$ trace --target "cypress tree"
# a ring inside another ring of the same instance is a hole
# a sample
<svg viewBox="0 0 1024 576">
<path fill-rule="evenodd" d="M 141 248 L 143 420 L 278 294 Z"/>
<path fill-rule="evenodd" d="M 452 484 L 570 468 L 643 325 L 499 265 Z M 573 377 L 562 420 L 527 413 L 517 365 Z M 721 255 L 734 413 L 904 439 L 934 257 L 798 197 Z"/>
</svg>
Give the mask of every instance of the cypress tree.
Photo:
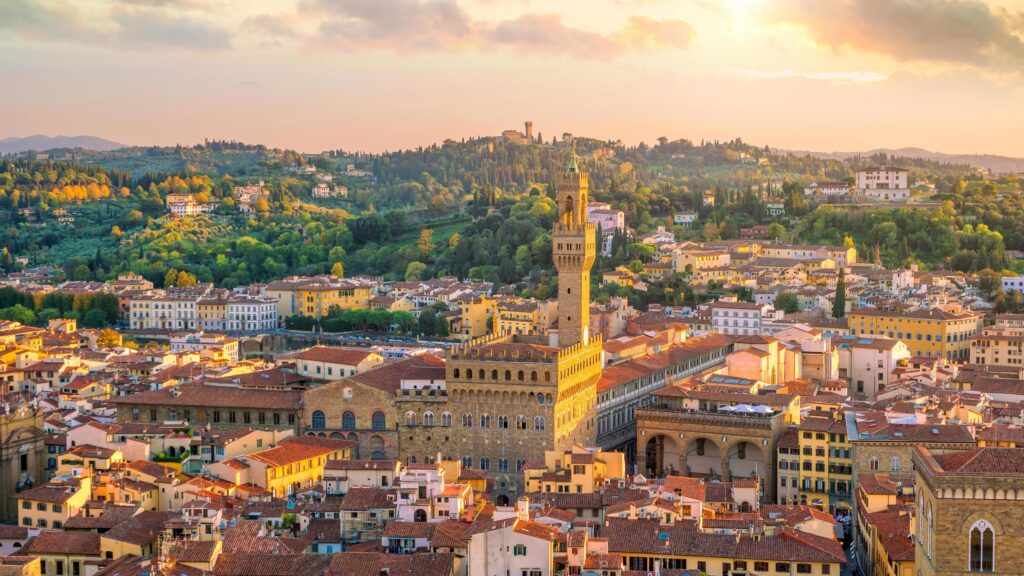
<svg viewBox="0 0 1024 576">
<path fill-rule="evenodd" d="M 845 268 L 840 268 L 840 269 L 836 292 L 834 299 L 832 313 L 833 318 L 842 318 L 845 316 L 846 298 L 845 275 Z"/>
</svg>

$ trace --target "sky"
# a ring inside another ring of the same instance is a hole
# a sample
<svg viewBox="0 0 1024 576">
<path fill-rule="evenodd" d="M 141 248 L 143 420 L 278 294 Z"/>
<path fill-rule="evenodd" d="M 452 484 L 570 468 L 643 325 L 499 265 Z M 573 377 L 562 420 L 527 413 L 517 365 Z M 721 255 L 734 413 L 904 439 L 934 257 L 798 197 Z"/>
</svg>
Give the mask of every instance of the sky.
<svg viewBox="0 0 1024 576">
<path fill-rule="evenodd" d="M 0 138 L 36 134 L 93 135 L 138 145 L 194 144 L 206 138 L 231 139 L 314 152 L 330 149 L 376 152 L 499 133 L 530 120 L 546 140 L 565 132 L 632 143 L 660 138 L 741 139 L 759 145 L 826 152 L 912 146 L 953 153 L 987 153 L 1024 156 L 1024 0 L 0 0 Z"/>
</svg>

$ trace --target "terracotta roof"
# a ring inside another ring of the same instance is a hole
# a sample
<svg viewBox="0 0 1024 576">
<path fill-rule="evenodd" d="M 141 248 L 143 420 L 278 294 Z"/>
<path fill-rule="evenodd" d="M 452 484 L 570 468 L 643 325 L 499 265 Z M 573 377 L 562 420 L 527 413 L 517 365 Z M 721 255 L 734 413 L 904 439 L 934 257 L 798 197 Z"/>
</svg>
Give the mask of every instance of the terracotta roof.
<svg viewBox="0 0 1024 576">
<path fill-rule="evenodd" d="M 967 474 L 1011 476 L 1024 476 L 1024 448 L 992 448 L 986 447 L 960 452 L 953 452 L 945 454 L 931 454 L 941 468 L 935 473 L 956 474 Z"/>
<path fill-rule="evenodd" d="M 223 553 L 218 558 L 213 572 L 215 576 L 289 576 L 322 574 L 327 569 L 332 557 L 328 555 L 285 553 L 274 554 L 260 553 Z"/>
<path fill-rule="evenodd" d="M 36 555 L 52 554 L 61 555 L 101 556 L 100 534 L 87 532 L 43 531 L 34 537 L 28 545 L 23 549 L 25 553 Z"/>
<path fill-rule="evenodd" d="M 197 384 L 183 384 L 176 386 L 115 398 L 111 402 L 126 405 L 144 405 L 197 406 L 244 409 L 248 408 L 259 409 L 298 410 L 302 404 L 302 392 L 294 390 L 266 390 Z"/>
<path fill-rule="evenodd" d="M 309 436 L 293 436 L 283 440 L 275 447 L 249 454 L 245 457 L 263 462 L 272 466 L 282 466 L 308 459 L 326 456 L 340 450 L 354 446 L 356 442 L 348 440 L 325 438 L 320 438 Z"/>
<path fill-rule="evenodd" d="M 390 393 L 395 393 L 400 387 L 402 380 L 445 380 L 445 359 L 432 354 L 421 354 L 382 365 L 374 369 L 349 377 L 356 381 Z"/>
<path fill-rule="evenodd" d="M 395 508 L 395 503 L 388 498 L 389 490 L 374 488 L 357 488 L 351 488 L 345 496 L 342 503 L 342 510 L 347 511 L 364 511 L 373 509 L 388 508 Z"/>
<path fill-rule="evenodd" d="M 314 346 L 314 347 L 289 355 L 288 358 L 298 360 L 302 360 L 355 366 L 367 359 L 369 356 L 380 355 L 376 352 L 366 348 L 354 348 L 327 346 Z"/>
<path fill-rule="evenodd" d="M 167 521 L 179 514 L 175 512 L 145 511 L 127 520 L 120 523 L 103 534 L 104 538 L 125 542 L 141 546 L 145 546 L 153 542 L 164 528 Z"/>
<path fill-rule="evenodd" d="M 396 468 L 397 461 L 393 460 L 351 460 L 337 459 L 328 461 L 325 466 L 325 470 L 352 470 L 356 471 L 361 470 L 392 471 Z"/>
<path fill-rule="evenodd" d="M 448 576 L 454 568 L 454 558 L 449 554 L 387 554 L 375 552 L 345 552 L 332 555 L 330 564 L 325 576 L 376 576 L 385 572 L 390 576 Z"/>
</svg>

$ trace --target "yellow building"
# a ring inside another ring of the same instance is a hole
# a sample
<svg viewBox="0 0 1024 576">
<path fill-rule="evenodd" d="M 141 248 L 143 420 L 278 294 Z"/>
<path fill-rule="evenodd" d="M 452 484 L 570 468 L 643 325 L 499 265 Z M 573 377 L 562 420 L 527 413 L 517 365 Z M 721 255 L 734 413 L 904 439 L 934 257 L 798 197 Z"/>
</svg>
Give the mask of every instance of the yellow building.
<svg viewBox="0 0 1024 576">
<path fill-rule="evenodd" d="M 699 248 L 697 249 L 686 249 L 678 251 L 673 255 L 672 265 L 675 272 L 680 273 L 695 273 L 703 270 L 721 268 L 729 266 L 731 261 L 730 253 L 725 250 L 709 249 Z"/>
<path fill-rule="evenodd" d="M 286 497 L 319 486 L 323 478 L 324 467 L 328 460 L 351 459 L 350 449 L 357 443 L 352 441 L 308 436 L 298 436 L 285 439 L 273 448 L 249 454 L 243 459 L 232 459 L 207 465 L 206 470 L 221 479 L 236 485 L 253 484 L 271 492 L 276 497 Z"/>
<path fill-rule="evenodd" d="M 545 450 L 544 466 L 525 467 L 523 471 L 527 493 L 539 492 L 560 493 L 574 493 L 591 494 L 603 488 L 605 479 L 622 479 L 626 478 L 625 454 L 621 452 L 608 452 L 597 449 L 588 449 L 575 444 L 570 451 Z"/>
<path fill-rule="evenodd" d="M 850 509 L 853 483 L 851 451 L 841 413 L 836 413 L 835 417 L 805 417 L 798 426 L 799 466 L 799 504 L 812 506 L 832 512 Z"/>
<path fill-rule="evenodd" d="M 914 356 L 942 357 L 956 361 L 965 361 L 969 359 L 972 338 L 978 335 L 982 328 L 983 317 L 980 313 L 969 311 L 952 312 L 935 308 L 928 309 L 890 310 L 859 308 L 849 314 L 849 326 L 852 335 L 882 336 L 902 340 Z"/>
<path fill-rule="evenodd" d="M 265 295 L 278 301 L 278 319 L 282 321 L 289 316 L 302 315 L 320 318 L 326 315 L 334 305 L 344 310 L 349 309 L 370 309 L 371 285 L 360 281 L 348 279 L 340 279 L 328 276 L 315 277 L 291 277 L 268 283 L 264 290 Z"/>
<path fill-rule="evenodd" d="M 42 486 L 16 494 L 17 506 L 20 525 L 27 527 L 50 528 L 62 528 L 67 519 L 77 514 L 90 498 L 91 480 L 90 476 L 82 476 L 64 480 L 55 479 Z"/>
<path fill-rule="evenodd" d="M 517 300 L 515 301 L 499 301 L 496 306 L 496 315 L 495 332 L 503 334 L 543 335 L 547 333 L 550 314 L 547 303 L 528 300 Z"/>
<path fill-rule="evenodd" d="M 497 301 L 487 296 L 478 296 L 470 298 L 466 298 L 459 301 L 460 324 L 460 334 L 465 338 L 470 339 L 482 337 L 492 332 L 495 324 L 494 318 L 497 313 Z"/>
<path fill-rule="evenodd" d="M 36 557 L 40 562 L 40 574 L 45 575 L 65 575 L 69 576 L 91 574 L 101 559 L 100 535 L 93 532 L 71 532 L 43 530 L 23 549 L 23 553 Z"/>
<path fill-rule="evenodd" d="M 1003 325 L 984 328 L 980 335 L 971 340 L 969 360 L 973 364 L 1024 365 L 1024 328 Z"/>
<path fill-rule="evenodd" d="M 77 476 L 85 473 L 90 476 L 100 471 L 109 471 L 114 464 L 124 462 L 122 451 L 99 447 L 83 445 L 69 450 L 58 457 L 56 474 Z"/>
</svg>

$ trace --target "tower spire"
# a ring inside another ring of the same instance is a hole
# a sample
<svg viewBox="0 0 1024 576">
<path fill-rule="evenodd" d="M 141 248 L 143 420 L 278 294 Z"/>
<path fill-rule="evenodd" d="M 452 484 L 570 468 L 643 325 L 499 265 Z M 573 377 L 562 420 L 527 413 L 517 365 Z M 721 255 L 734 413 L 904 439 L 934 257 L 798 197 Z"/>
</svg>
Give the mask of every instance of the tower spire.
<svg viewBox="0 0 1024 576">
<path fill-rule="evenodd" d="M 571 154 L 569 163 L 566 170 L 566 174 L 579 173 L 579 169 L 577 161 L 576 140 L 574 136 L 571 140 Z"/>
</svg>

